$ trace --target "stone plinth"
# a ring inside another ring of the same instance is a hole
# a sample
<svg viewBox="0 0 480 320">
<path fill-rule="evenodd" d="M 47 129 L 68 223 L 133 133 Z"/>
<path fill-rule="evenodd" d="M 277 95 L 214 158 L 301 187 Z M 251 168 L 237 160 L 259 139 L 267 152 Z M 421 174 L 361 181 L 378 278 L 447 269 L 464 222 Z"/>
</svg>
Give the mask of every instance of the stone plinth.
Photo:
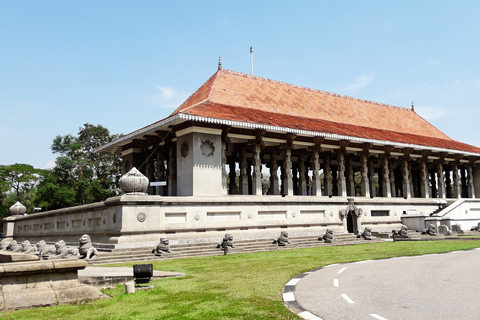
<svg viewBox="0 0 480 320">
<path fill-rule="evenodd" d="M 77 272 L 80 269 L 84 269 L 87 265 L 86 261 L 75 259 L 64 259 L 62 260 L 38 261 L 29 261 L 6 263 L 0 264 L 0 281 L 2 285 L 0 288 L 0 310 L 11 310 L 34 307 L 55 305 L 77 301 L 102 298 L 103 294 L 95 287 L 79 283 Z M 9 253 L 2 252 L 3 256 Z"/>
</svg>

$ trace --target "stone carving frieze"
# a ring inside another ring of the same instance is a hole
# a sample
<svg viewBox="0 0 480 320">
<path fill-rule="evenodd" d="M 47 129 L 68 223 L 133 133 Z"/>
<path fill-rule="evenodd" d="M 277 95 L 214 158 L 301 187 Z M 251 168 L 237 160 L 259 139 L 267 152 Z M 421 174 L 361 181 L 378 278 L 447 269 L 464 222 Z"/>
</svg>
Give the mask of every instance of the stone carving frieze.
<svg viewBox="0 0 480 320">
<path fill-rule="evenodd" d="M 200 147 L 203 155 L 207 157 L 209 157 L 213 155 L 215 151 L 215 148 L 214 143 L 209 140 L 204 140 L 206 141 L 202 141 L 202 145 Z"/>
</svg>

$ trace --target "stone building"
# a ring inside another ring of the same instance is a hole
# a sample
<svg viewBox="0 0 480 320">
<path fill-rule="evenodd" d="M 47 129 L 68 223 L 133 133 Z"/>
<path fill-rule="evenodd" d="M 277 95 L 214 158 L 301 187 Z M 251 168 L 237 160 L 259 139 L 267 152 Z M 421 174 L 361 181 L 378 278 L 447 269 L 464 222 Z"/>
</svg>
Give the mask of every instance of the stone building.
<svg viewBox="0 0 480 320">
<path fill-rule="evenodd" d="M 468 230 L 480 222 L 480 148 L 453 140 L 418 115 L 413 108 L 402 108 L 301 87 L 222 69 L 219 63 L 219 70 L 168 117 L 139 129 L 97 149 L 100 153 L 121 153 L 123 170 L 127 174 L 134 166 L 150 180 L 148 194 L 129 193 L 100 203 L 23 216 L 11 216 L 3 220 L 8 235 L 20 239 L 43 239 L 60 235 L 65 239 L 77 239 L 79 234 L 90 233 L 92 241 L 117 248 L 155 245 L 160 237 L 168 236 L 172 243 L 203 240 L 218 242 L 227 230 L 238 239 L 271 237 L 286 229 L 290 235 L 320 235 L 328 228 L 337 233 L 357 233 L 367 227 L 379 232 L 400 229 L 402 223 L 419 232 L 431 224 L 451 226 L 458 223 Z"/>
</svg>

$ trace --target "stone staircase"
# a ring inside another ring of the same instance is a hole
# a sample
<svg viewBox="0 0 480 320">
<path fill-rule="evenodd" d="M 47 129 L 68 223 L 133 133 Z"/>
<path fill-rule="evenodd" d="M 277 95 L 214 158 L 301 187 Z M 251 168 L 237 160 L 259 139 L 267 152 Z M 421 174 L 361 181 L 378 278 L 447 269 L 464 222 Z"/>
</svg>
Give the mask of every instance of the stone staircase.
<svg viewBox="0 0 480 320">
<path fill-rule="evenodd" d="M 170 246 L 172 253 L 163 254 L 159 257 L 151 253 L 153 247 L 128 249 L 116 249 L 109 251 L 102 251 L 99 247 L 99 257 L 94 258 L 89 261 L 89 265 L 109 264 L 127 262 L 142 262 L 163 259 L 172 259 L 220 255 L 224 254 L 223 249 L 215 248 L 218 243 L 208 242 L 198 243 L 181 244 Z M 234 240 L 234 244 L 237 248 L 229 248 L 228 254 L 235 254 L 255 252 L 263 252 L 268 251 L 327 246 L 331 246 L 348 245 L 364 243 L 381 242 L 385 240 L 376 237 L 372 240 L 365 240 L 361 238 L 356 238 L 356 235 L 346 233 L 344 234 L 334 234 L 334 240 L 332 244 L 327 244 L 322 241 L 318 241 L 318 237 L 310 236 L 289 237 L 290 244 L 284 246 L 280 246 L 272 243 L 274 239 L 262 239 Z"/>
</svg>

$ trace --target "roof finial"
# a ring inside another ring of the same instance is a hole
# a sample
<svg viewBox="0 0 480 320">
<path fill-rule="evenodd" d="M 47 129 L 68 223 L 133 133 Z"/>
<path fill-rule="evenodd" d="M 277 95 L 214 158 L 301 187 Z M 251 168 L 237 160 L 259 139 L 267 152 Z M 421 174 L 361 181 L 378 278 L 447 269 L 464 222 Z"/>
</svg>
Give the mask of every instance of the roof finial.
<svg viewBox="0 0 480 320">
<path fill-rule="evenodd" d="M 413 100 L 412 99 L 412 103 L 411 110 L 415 112 Z"/>
<path fill-rule="evenodd" d="M 218 69 L 218 71 L 222 70 L 221 56 L 219 56 Z"/>
</svg>

